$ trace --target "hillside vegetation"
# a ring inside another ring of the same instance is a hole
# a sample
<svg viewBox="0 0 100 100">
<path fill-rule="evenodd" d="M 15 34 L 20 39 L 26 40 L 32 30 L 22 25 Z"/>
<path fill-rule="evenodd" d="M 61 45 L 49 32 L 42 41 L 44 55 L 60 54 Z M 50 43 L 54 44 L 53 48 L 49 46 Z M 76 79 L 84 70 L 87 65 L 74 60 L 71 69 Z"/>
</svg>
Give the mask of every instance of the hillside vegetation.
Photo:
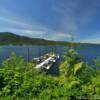
<svg viewBox="0 0 100 100">
<path fill-rule="evenodd" d="M 21 45 L 25 44 L 28 45 L 26 44 L 33 45 L 70 45 L 70 42 L 58 41 L 52 41 L 43 39 L 35 38 L 31 38 L 23 36 L 21 36 L 8 32 L 0 32 L 0 45 L 10 45 L 8 44 L 12 45 L 10 44 L 15 45 Z M 78 43 L 73 43 L 73 45 L 76 45 Z"/>
</svg>

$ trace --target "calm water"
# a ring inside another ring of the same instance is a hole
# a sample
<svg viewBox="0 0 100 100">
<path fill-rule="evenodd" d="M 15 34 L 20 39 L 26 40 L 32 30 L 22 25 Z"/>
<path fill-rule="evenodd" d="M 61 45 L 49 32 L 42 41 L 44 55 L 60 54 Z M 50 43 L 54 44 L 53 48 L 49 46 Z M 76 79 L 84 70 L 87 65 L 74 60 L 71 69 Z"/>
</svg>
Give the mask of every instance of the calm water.
<svg viewBox="0 0 100 100">
<path fill-rule="evenodd" d="M 9 57 L 13 51 L 14 52 L 15 52 L 17 56 L 21 56 L 25 58 L 26 61 L 30 60 L 35 57 L 39 57 L 39 56 L 44 54 L 50 51 L 54 51 L 60 55 L 62 59 L 63 55 L 67 52 L 68 47 L 66 46 L 67 47 L 61 46 L 29 46 L 23 45 L 25 46 L 0 46 L 0 64 L 2 64 L 2 61 Z M 79 53 L 80 54 L 85 57 L 84 60 L 88 61 L 97 57 L 100 57 L 100 46 L 98 45 L 93 45 L 88 46 L 80 46 L 76 48 Z M 59 69 L 55 66 L 53 66 L 50 70 L 49 72 L 52 73 L 56 73 L 58 70 Z M 55 64 L 57 65 L 59 61 Z M 29 54 L 28 52 L 29 50 Z"/>
<path fill-rule="evenodd" d="M 26 61 L 30 60 L 35 57 L 38 57 L 42 55 L 51 51 L 54 51 L 59 54 L 62 55 L 66 52 L 67 48 L 68 47 L 58 46 L 29 46 L 23 45 L 25 46 L 0 46 L 0 64 L 1 64 L 3 60 L 9 57 L 12 53 L 12 52 L 16 53 L 17 56 L 21 56 L 25 58 Z"/>
</svg>

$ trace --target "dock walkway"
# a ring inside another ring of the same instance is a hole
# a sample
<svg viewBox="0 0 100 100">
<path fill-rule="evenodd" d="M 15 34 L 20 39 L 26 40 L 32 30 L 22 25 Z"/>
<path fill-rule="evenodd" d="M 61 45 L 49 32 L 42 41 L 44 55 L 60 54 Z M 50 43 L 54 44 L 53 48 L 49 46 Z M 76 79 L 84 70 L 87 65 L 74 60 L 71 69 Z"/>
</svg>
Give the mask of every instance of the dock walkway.
<svg viewBox="0 0 100 100">
<path fill-rule="evenodd" d="M 56 61 L 59 57 L 54 54 L 52 55 L 39 64 L 34 68 L 39 69 L 44 69 L 49 70 L 50 68 Z"/>
</svg>

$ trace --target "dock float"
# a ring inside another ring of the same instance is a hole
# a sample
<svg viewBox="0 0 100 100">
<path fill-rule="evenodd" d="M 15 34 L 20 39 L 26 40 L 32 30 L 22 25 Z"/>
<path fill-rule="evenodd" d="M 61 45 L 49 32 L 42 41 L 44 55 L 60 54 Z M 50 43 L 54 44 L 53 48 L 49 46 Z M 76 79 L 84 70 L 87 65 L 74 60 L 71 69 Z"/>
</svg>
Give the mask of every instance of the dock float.
<svg viewBox="0 0 100 100">
<path fill-rule="evenodd" d="M 58 58 L 59 60 L 59 56 L 54 54 L 52 55 L 39 64 L 35 67 L 36 69 L 45 70 L 49 70 L 57 60 Z"/>
</svg>

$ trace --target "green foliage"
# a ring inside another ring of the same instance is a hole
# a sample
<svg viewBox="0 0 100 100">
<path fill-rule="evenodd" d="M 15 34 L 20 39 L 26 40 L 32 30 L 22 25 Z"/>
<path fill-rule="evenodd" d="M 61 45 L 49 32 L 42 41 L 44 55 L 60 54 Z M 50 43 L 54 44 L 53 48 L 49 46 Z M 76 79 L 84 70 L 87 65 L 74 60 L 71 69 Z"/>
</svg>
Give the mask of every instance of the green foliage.
<svg viewBox="0 0 100 100">
<path fill-rule="evenodd" d="M 95 67 L 96 69 L 100 69 L 100 58 L 97 58 L 92 61 L 95 63 Z"/>
<path fill-rule="evenodd" d="M 23 58 L 21 57 L 17 57 L 15 53 L 12 53 L 10 58 L 9 58 L 3 62 L 3 66 L 6 67 L 10 67 L 15 68 L 13 67 L 19 68 L 17 67 L 23 68 L 25 66 L 25 62 Z"/>
<path fill-rule="evenodd" d="M 66 46 L 70 45 L 70 42 L 58 41 L 52 41 L 43 39 L 35 38 L 31 38 L 23 36 L 21 36 L 8 32 L 0 32 L 0 45 L 22 45 L 26 44 L 27 45 L 68 45 Z M 71 45 L 75 46 L 80 44 L 79 43 L 74 43 Z"/>
<path fill-rule="evenodd" d="M 82 69 L 84 62 L 81 61 L 81 57 L 82 58 L 74 49 L 70 49 L 66 55 L 64 56 L 64 60 L 62 64 L 61 62 L 60 70 L 61 74 L 64 74 L 69 77 L 73 77 L 72 76 L 77 74 L 77 72 L 78 72 Z M 62 72 L 62 70 L 63 70 L 63 71 Z"/>
<path fill-rule="evenodd" d="M 93 65 L 89 65 L 88 63 L 82 61 L 82 57 L 75 51 L 72 49 L 70 49 L 66 55 L 65 54 L 64 59 L 61 64 L 59 68 L 60 68 L 60 73 L 64 78 L 65 76 L 67 80 L 66 82 L 70 84 L 67 86 L 71 87 L 72 91 L 73 91 L 71 95 L 75 97 L 75 98 L 79 98 L 79 96 L 82 100 L 82 98 L 85 99 L 89 99 L 89 98 L 93 99 L 97 99 L 99 98 L 100 100 L 100 71 L 99 69 L 95 71 L 95 70 L 92 68 L 96 66 L 95 65 L 98 66 L 99 66 L 100 62 L 100 59 L 93 60 L 95 61 L 95 64 L 93 67 Z M 65 81 L 65 78 L 64 79 Z"/>
<path fill-rule="evenodd" d="M 74 74 L 75 76 L 77 72 L 82 68 L 83 64 L 83 62 L 79 62 L 81 63 L 74 64 Z"/>
<path fill-rule="evenodd" d="M 58 76 L 54 76 L 48 75 L 44 73 L 39 73 L 34 67 L 36 66 L 35 63 L 31 62 L 28 63 L 24 61 L 25 60 L 21 57 L 17 57 L 13 52 L 11 57 L 4 61 L 2 66 L 0 69 L 0 100 L 60 100 L 87 99 L 100 99 L 100 71 L 98 70 L 95 71 L 89 64 L 82 61 L 81 57 L 78 53 L 73 50 L 70 50 L 64 58 L 63 62 L 61 63 L 60 70 L 60 75 Z"/>
</svg>

